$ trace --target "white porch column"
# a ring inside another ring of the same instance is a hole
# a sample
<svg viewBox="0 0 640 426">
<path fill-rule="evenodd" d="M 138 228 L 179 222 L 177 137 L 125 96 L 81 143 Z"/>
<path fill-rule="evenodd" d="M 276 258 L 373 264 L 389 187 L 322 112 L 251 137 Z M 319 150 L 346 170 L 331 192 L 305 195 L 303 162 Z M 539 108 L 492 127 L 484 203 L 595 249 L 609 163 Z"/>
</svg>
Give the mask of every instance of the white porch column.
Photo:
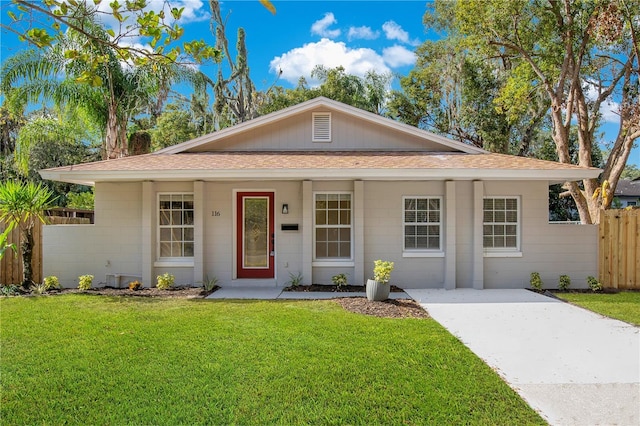
<svg viewBox="0 0 640 426">
<path fill-rule="evenodd" d="M 445 206 L 446 216 L 445 245 L 444 249 L 445 253 L 445 272 L 444 276 L 445 282 L 445 289 L 451 290 L 456 288 L 456 202 L 456 185 L 455 181 L 445 181 Z"/>
<path fill-rule="evenodd" d="M 354 274 L 353 281 L 354 285 L 365 284 L 364 271 L 364 186 L 364 181 L 356 180 L 354 183 L 354 196 L 353 205 L 354 215 L 353 213 L 354 221 Z"/>
<path fill-rule="evenodd" d="M 484 287 L 483 281 L 484 273 L 483 226 L 483 207 L 484 185 L 483 181 L 474 181 L 473 192 L 474 199 L 473 218 L 473 283 L 473 289 L 483 289 Z"/>
<path fill-rule="evenodd" d="M 154 253 L 154 242 L 156 210 L 155 207 L 156 203 L 155 198 L 154 183 L 150 181 L 143 181 L 142 186 L 142 238 L 141 244 L 142 250 L 142 282 L 144 286 L 152 287 L 155 283 L 153 275 Z"/>
<path fill-rule="evenodd" d="M 303 284 L 313 284 L 312 268 L 313 254 L 313 197 L 313 182 L 309 180 L 302 181 L 302 266 Z"/>
<path fill-rule="evenodd" d="M 204 190 L 205 182 L 201 181 L 194 181 L 193 187 L 194 195 L 194 267 L 193 276 L 194 284 L 204 281 L 204 236 L 205 232 L 204 225 L 205 208 L 204 197 Z"/>
</svg>

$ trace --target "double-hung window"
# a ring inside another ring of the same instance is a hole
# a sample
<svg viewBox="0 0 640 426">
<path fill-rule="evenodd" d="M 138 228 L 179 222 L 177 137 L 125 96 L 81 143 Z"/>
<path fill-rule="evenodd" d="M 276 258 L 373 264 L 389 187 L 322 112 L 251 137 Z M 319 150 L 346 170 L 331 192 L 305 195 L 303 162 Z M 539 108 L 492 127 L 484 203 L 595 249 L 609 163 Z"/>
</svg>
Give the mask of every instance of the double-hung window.
<svg viewBox="0 0 640 426">
<path fill-rule="evenodd" d="M 404 252 L 441 251 L 441 230 L 442 226 L 441 201 L 440 197 L 421 197 L 407 196 L 402 198 L 404 203 L 403 210 L 404 248 Z"/>
<path fill-rule="evenodd" d="M 176 193 L 172 194 L 158 194 L 158 230 L 159 258 L 164 259 L 182 259 L 194 256 L 194 198 L 192 193 Z"/>
<path fill-rule="evenodd" d="M 519 197 L 485 197 L 483 201 L 483 243 L 485 251 L 490 252 L 500 252 L 519 251 L 520 249 Z"/>
<path fill-rule="evenodd" d="M 314 196 L 314 245 L 315 249 L 314 258 L 317 260 L 352 260 L 352 197 L 351 193 L 316 193 Z"/>
</svg>

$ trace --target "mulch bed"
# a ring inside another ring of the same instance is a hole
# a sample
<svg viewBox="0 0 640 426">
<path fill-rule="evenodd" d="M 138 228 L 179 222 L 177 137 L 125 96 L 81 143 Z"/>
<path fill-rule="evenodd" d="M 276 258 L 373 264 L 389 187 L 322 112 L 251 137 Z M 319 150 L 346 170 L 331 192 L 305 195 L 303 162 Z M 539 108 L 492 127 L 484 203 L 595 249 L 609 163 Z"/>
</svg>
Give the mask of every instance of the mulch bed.
<svg viewBox="0 0 640 426">
<path fill-rule="evenodd" d="M 384 301 L 369 301 L 368 299 L 360 297 L 352 298 L 339 298 L 334 300 L 346 310 L 356 313 L 373 316 L 387 318 L 430 318 L 429 314 L 417 303 L 410 299 L 388 299 Z"/>
<path fill-rule="evenodd" d="M 137 290 L 131 290 L 127 288 L 102 287 L 98 288 L 94 288 L 87 290 L 71 289 L 53 290 L 47 294 L 61 294 L 76 293 L 113 296 L 146 297 L 179 298 L 193 299 L 198 298 L 203 298 L 216 291 L 219 287 L 214 288 L 212 291 L 206 292 L 200 287 L 177 287 L 170 289 L 162 290 L 154 287 L 150 288 L 144 288 Z"/>
<path fill-rule="evenodd" d="M 364 297 L 345 297 L 332 299 L 346 310 L 354 313 L 386 318 L 429 318 L 428 313 L 417 303 L 410 299 L 388 299 L 384 301 L 370 301 Z M 50 290 L 45 294 L 50 295 L 77 293 L 93 295 L 130 297 L 202 299 L 220 288 L 216 287 L 208 293 L 199 287 L 177 287 L 165 290 L 154 288 L 144 288 L 137 290 L 131 290 L 127 288 L 100 287 L 87 290 L 80 290 L 76 288 L 72 288 L 57 290 Z M 365 291 L 363 286 L 344 286 L 339 291 L 336 286 L 318 285 L 311 286 L 298 286 L 298 289 L 288 291 L 331 291 L 339 293 L 348 291 L 353 292 L 361 292 Z M 398 292 L 403 290 L 392 286 L 392 291 Z M 32 293 L 23 293 L 23 296 L 36 296 Z"/>
<path fill-rule="evenodd" d="M 302 292 L 366 292 L 366 286 L 362 285 L 346 285 L 339 287 L 335 285 L 315 284 L 310 285 L 302 285 L 285 287 L 283 290 L 285 291 Z M 391 285 L 390 292 L 404 292 L 401 288 Z"/>
</svg>

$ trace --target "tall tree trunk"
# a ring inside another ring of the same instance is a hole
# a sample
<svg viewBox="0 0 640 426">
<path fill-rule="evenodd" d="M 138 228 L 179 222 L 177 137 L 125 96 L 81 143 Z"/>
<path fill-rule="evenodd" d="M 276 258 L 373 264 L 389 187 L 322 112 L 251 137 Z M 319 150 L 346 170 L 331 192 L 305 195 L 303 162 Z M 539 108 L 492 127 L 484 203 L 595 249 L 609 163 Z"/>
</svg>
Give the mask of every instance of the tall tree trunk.
<svg viewBox="0 0 640 426">
<path fill-rule="evenodd" d="M 105 140 L 105 159 L 113 159 L 121 157 L 119 150 L 118 129 L 117 106 L 114 102 L 110 102 L 108 106 L 108 115 Z"/>
<path fill-rule="evenodd" d="M 34 242 L 33 235 L 33 226 L 28 226 L 23 233 L 23 240 L 21 243 L 22 265 L 23 267 L 23 280 L 22 285 L 24 289 L 29 289 L 29 288 L 33 282 L 33 273 L 32 262 Z"/>
</svg>

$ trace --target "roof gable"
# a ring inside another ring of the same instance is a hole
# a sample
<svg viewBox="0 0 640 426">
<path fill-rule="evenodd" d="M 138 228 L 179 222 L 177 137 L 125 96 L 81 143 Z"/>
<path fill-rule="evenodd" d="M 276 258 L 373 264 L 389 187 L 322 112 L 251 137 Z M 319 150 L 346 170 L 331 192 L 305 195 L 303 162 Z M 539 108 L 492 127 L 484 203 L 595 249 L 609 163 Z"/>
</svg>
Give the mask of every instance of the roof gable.
<svg viewBox="0 0 640 426">
<path fill-rule="evenodd" d="M 312 151 L 325 150 L 417 150 L 433 152 L 455 152 L 473 154 L 485 153 L 486 151 L 463 143 L 338 102 L 323 97 L 320 97 L 204 136 L 155 152 L 159 154 L 171 154 L 197 152 L 228 151 L 267 151 L 308 150 Z M 326 135 L 321 139 L 314 139 L 313 113 L 329 113 L 331 121 L 324 130 L 329 129 L 334 136 Z"/>
</svg>

